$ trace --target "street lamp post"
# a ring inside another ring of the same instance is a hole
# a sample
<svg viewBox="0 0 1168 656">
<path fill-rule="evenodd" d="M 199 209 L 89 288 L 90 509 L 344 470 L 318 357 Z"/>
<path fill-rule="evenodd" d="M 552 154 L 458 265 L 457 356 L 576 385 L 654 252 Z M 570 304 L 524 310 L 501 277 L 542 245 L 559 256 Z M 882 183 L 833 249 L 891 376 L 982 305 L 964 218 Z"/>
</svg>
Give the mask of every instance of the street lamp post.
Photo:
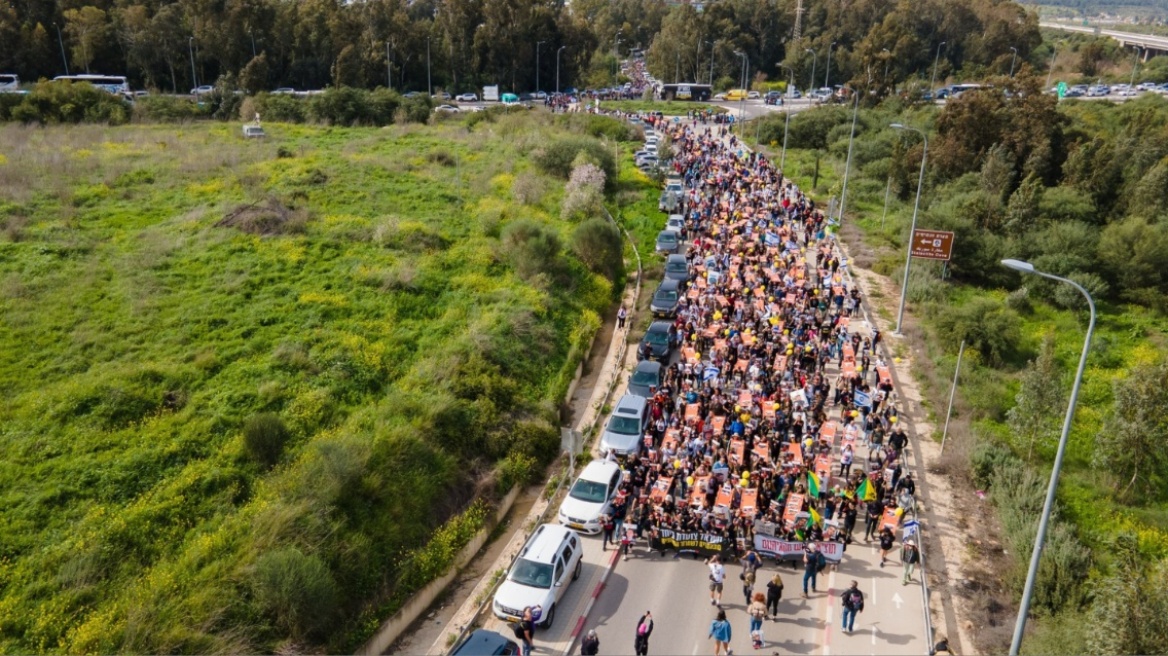
<svg viewBox="0 0 1168 656">
<path fill-rule="evenodd" d="M 622 34 L 622 30 L 618 30 L 614 38 L 614 57 L 616 61 L 614 61 L 613 81 L 615 87 L 617 80 L 617 67 L 619 64 L 619 44 L 621 41 L 620 37 Z"/>
<path fill-rule="evenodd" d="M 784 110 L 785 117 L 784 136 L 781 154 L 779 171 L 781 175 L 785 176 L 784 172 L 785 168 L 785 155 L 787 147 L 789 132 L 789 125 L 791 114 L 791 108 L 789 107 Z M 784 68 L 789 72 L 790 76 L 789 89 L 794 87 L 794 70 L 790 67 L 780 63 L 780 68 Z"/>
<path fill-rule="evenodd" d="M 1017 47 L 1009 47 L 1013 54 L 1012 58 L 1009 76 L 1011 78 L 1013 78 L 1015 67 L 1017 55 Z"/>
<path fill-rule="evenodd" d="M 386 45 L 387 61 L 387 81 L 388 89 L 392 91 L 392 67 L 391 44 L 387 39 Z"/>
<path fill-rule="evenodd" d="M 825 70 L 825 80 L 824 87 L 830 89 L 829 81 L 831 57 L 832 51 L 837 42 L 833 41 L 829 46 L 827 53 L 826 65 Z"/>
<path fill-rule="evenodd" d="M 68 64 L 62 38 L 61 33 L 60 27 L 55 23 L 52 24 L 56 29 L 58 36 L 59 44 L 61 52 L 62 59 L 65 70 L 65 74 L 69 76 L 69 71 Z"/>
<path fill-rule="evenodd" d="M 939 55 L 943 46 L 945 46 L 947 42 L 943 41 L 938 44 L 936 56 L 935 59 L 930 87 L 930 93 L 933 93 L 935 90 L 935 83 L 938 63 L 939 61 Z"/>
<path fill-rule="evenodd" d="M 809 48 L 804 51 L 813 55 L 813 65 L 811 77 L 808 90 L 808 102 L 810 103 L 811 100 L 810 97 L 811 92 L 814 88 L 815 71 L 817 62 L 817 54 L 811 49 Z"/>
<path fill-rule="evenodd" d="M 845 167 L 845 174 L 841 191 L 841 199 L 838 220 L 838 225 L 842 227 L 846 201 L 848 185 L 855 133 L 858 116 L 858 108 L 860 96 L 860 92 L 852 88 L 852 93 L 855 97 L 852 123 L 847 156 Z"/>
<path fill-rule="evenodd" d="M 1052 54 L 1050 63 L 1048 71 L 1048 76 L 1044 88 L 1049 88 L 1052 75 L 1053 75 L 1053 67 L 1054 67 L 1057 54 L 1057 46 L 1052 46 Z"/>
<path fill-rule="evenodd" d="M 1137 70 L 1139 61 L 1139 57 L 1141 46 L 1135 46 L 1135 57 L 1133 63 L 1133 67 L 1129 89 L 1133 89 Z"/>
<path fill-rule="evenodd" d="M 535 92 L 540 92 L 540 47 L 547 41 L 538 41 L 536 45 L 536 79 Z"/>
<path fill-rule="evenodd" d="M 715 42 L 711 41 L 704 42 L 711 47 L 710 54 L 710 68 L 709 83 L 712 90 L 713 84 L 713 77 L 714 71 L 715 55 L 714 46 Z"/>
<path fill-rule="evenodd" d="M 428 95 L 431 99 L 433 97 L 431 75 L 431 61 L 430 44 L 431 38 L 427 37 L 426 41 L 427 45 L 427 77 Z"/>
<path fill-rule="evenodd" d="M 741 127 L 739 131 L 740 135 L 744 134 L 745 126 L 745 116 L 744 105 L 746 97 L 746 82 L 748 71 L 748 55 L 743 51 L 736 51 L 734 52 L 742 58 L 741 84 L 740 89 L 742 92 L 740 99 L 740 107 L 739 120 Z"/>
<path fill-rule="evenodd" d="M 881 53 L 887 53 L 885 59 L 886 63 L 885 68 L 884 75 L 882 79 L 882 83 L 886 86 L 889 86 L 889 90 L 891 93 L 891 88 L 888 84 L 888 75 L 889 67 L 891 60 L 891 54 L 889 48 L 883 48 Z"/>
<path fill-rule="evenodd" d="M 902 285 L 902 292 L 899 304 L 896 326 L 893 334 L 900 335 L 904 310 L 906 301 L 911 261 L 912 238 L 917 221 L 927 158 L 928 141 L 926 132 L 916 128 L 898 123 L 894 123 L 890 126 L 895 129 L 910 130 L 918 133 L 922 136 L 924 143 L 918 186 L 909 235 L 905 268 Z"/>
<path fill-rule="evenodd" d="M 198 88 L 198 83 L 193 52 L 193 36 L 190 36 L 188 40 L 188 51 L 189 51 L 192 73 L 193 88 Z"/>
<path fill-rule="evenodd" d="M 1053 506 L 1059 477 L 1087 358 L 1096 319 L 1096 309 L 1093 299 L 1088 291 L 1074 281 L 1037 270 L 1033 265 L 1027 262 L 1010 259 L 1002 260 L 1002 265 L 1020 272 L 1035 275 L 1071 285 L 1086 298 L 1090 311 L 1090 318 L 1067 410 L 1064 421 L 1041 517 L 1039 523 L 1029 566 L 1027 577 L 1010 650 L 1011 656 L 1017 656 L 1019 652 L 1047 529 Z"/>
<path fill-rule="evenodd" d="M 253 32 L 249 29 L 248 33 L 251 43 L 253 54 L 253 59 L 256 59 L 257 54 L 254 36 Z"/>
<path fill-rule="evenodd" d="M 556 92 L 558 96 L 560 92 L 560 54 L 566 47 L 566 45 L 558 48 L 556 56 Z"/>
</svg>

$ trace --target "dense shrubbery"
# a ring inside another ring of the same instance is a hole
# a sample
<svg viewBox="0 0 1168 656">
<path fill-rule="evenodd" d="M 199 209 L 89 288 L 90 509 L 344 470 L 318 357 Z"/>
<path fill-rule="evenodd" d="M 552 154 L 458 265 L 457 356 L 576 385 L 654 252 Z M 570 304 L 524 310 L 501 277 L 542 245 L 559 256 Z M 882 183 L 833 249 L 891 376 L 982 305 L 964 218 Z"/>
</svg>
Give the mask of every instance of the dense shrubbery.
<svg viewBox="0 0 1168 656">
<path fill-rule="evenodd" d="M 84 83 L 41 81 L 27 94 L 0 94 L 0 121 L 17 121 L 27 123 L 53 124 L 60 123 L 106 123 L 115 125 L 127 122 L 131 115 L 131 105 L 123 99 Z"/>
<path fill-rule="evenodd" d="M 593 137 L 559 137 L 534 152 L 534 161 L 545 173 L 567 180 L 578 163 L 578 156 L 583 155 L 594 164 L 602 169 L 608 181 L 614 180 L 616 175 L 616 162 L 613 152 Z"/>
</svg>

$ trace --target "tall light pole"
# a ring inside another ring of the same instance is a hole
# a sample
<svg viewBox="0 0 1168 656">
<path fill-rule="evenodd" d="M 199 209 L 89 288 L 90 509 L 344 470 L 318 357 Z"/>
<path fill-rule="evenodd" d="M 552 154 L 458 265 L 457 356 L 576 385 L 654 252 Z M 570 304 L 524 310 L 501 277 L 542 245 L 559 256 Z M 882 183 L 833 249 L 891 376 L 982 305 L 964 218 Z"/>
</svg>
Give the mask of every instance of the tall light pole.
<svg viewBox="0 0 1168 656">
<path fill-rule="evenodd" d="M 715 42 L 711 41 L 706 41 L 705 43 L 711 46 L 710 55 L 710 68 L 709 83 L 711 87 L 711 92 L 712 94 L 713 80 L 714 69 L 715 59 L 715 52 L 714 48 Z"/>
<path fill-rule="evenodd" d="M 557 96 L 560 92 L 560 55 L 567 45 L 558 47 L 556 55 L 556 90 Z"/>
<path fill-rule="evenodd" d="M 740 110 L 739 119 L 741 127 L 740 134 L 745 130 L 745 117 L 744 104 L 746 96 L 746 82 L 748 63 L 748 55 L 743 51 L 736 51 L 734 52 L 742 58 L 742 68 L 741 79 L 742 85 L 740 88 L 742 92 L 740 100 Z"/>
<path fill-rule="evenodd" d="M 540 89 L 540 47 L 547 41 L 538 41 L 536 45 L 536 80 L 535 91 L 539 93 Z"/>
<path fill-rule="evenodd" d="M 427 47 L 427 77 L 428 95 L 431 99 L 433 96 L 432 92 L 431 69 L 431 57 L 430 46 L 431 38 L 427 37 L 426 41 Z"/>
<path fill-rule="evenodd" d="M 1031 263 L 1011 259 L 1001 260 L 1004 266 L 1023 273 L 1035 275 L 1071 285 L 1086 298 L 1090 311 L 1090 318 L 1067 410 L 1065 417 L 1041 517 L 1039 523 L 1029 566 L 1027 577 L 1010 650 L 1011 656 L 1017 656 L 1019 652 L 1047 529 L 1053 506 L 1059 477 L 1087 358 L 1096 318 L 1096 309 L 1093 299 L 1088 291 L 1074 281 L 1039 271 Z"/>
<path fill-rule="evenodd" d="M 853 118 L 845 167 L 845 174 L 841 194 L 841 199 L 838 220 L 838 225 L 842 226 L 845 208 L 850 170 L 850 164 L 852 157 L 854 138 L 858 116 L 858 108 L 860 96 L 860 92 L 852 88 L 852 93 L 855 97 L 853 114 Z"/>
<path fill-rule="evenodd" d="M 826 64 L 825 71 L 825 80 L 824 87 L 829 89 L 831 88 L 829 84 L 830 68 L 831 57 L 832 51 L 837 42 L 833 41 L 829 46 L 827 54 Z"/>
<path fill-rule="evenodd" d="M 804 51 L 813 55 L 813 65 L 811 77 L 808 90 L 808 101 L 810 104 L 810 94 L 814 89 L 815 72 L 817 61 L 817 55 L 814 50 L 809 48 Z"/>
<path fill-rule="evenodd" d="M 614 61 L 613 81 L 615 87 L 617 80 L 617 68 L 619 64 L 619 44 L 621 40 L 622 30 L 618 30 L 614 38 L 614 57 L 616 61 Z"/>
<path fill-rule="evenodd" d="M 1139 61 L 1139 55 L 1141 48 L 1140 46 L 1136 46 L 1135 53 L 1135 58 L 1133 62 L 1133 67 L 1129 89 L 1134 87 L 1134 82 Z"/>
<path fill-rule="evenodd" d="M 895 129 L 910 130 L 919 133 L 924 140 L 924 144 L 916 198 L 908 241 L 905 269 L 903 278 L 902 291 L 894 334 L 900 335 L 906 299 L 912 255 L 912 240 L 918 216 L 919 204 L 922 191 L 927 157 L 928 142 L 926 133 L 919 129 L 898 123 L 894 123 L 890 126 Z"/>
<path fill-rule="evenodd" d="M 941 41 L 938 45 L 936 54 L 935 59 L 930 87 L 930 95 L 934 92 L 935 88 L 935 84 L 938 62 L 939 64 L 939 57 L 942 47 L 946 45 L 946 41 Z"/>
<path fill-rule="evenodd" d="M 888 87 L 890 94 L 892 90 L 891 85 L 888 84 L 888 76 L 889 68 L 891 60 L 891 51 L 887 48 L 883 48 L 881 53 L 886 53 L 885 60 L 885 68 L 884 75 L 882 79 L 882 84 Z"/>
<path fill-rule="evenodd" d="M 61 34 L 60 28 L 54 21 L 53 25 L 56 29 L 58 36 L 59 44 L 61 52 L 62 59 L 65 70 L 65 74 L 69 76 L 69 71 L 68 64 Z"/>
<path fill-rule="evenodd" d="M 1009 76 L 1011 78 L 1013 78 L 1016 61 L 1017 55 L 1017 47 L 1009 47 L 1013 54 L 1012 58 Z"/>
<path fill-rule="evenodd" d="M 256 59 L 257 54 L 254 36 L 253 32 L 249 28 L 248 32 L 251 43 L 253 54 L 253 59 Z"/>
<path fill-rule="evenodd" d="M 188 47 L 192 71 L 193 88 L 198 88 L 198 83 L 193 52 L 193 36 L 190 36 L 188 40 Z"/>
<path fill-rule="evenodd" d="M 1044 88 L 1049 88 L 1055 62 L 1057 54 L 1057 45 L 1052 46 L 1052 54 L 1050 63 L 1048 71 L 1048 74 Z"/>
<path fill-rule="evenodd" d="M 786 176 L 783 172 L 785 167 L 785 155 L 787 147 L 789 132 L 789 125 L 791 114 L 791 107 L 785 108 L 785 117 L 784 136 L 779 169 L 781 175 Z M 790 76 L 789 88 L 793 88 L 794 84 L 794 70 L 790 67 L 780 63 L 778 64 L 781 68 L 785 68 L 789 72 Z"/>
<path fill-rule="evenodd" d="M 387 81 L 388 89 L 392 91 L 392 68 L 391 47 L 391 43 L 387 40 L 386 44 L 387 70 Z"/>
</svg>

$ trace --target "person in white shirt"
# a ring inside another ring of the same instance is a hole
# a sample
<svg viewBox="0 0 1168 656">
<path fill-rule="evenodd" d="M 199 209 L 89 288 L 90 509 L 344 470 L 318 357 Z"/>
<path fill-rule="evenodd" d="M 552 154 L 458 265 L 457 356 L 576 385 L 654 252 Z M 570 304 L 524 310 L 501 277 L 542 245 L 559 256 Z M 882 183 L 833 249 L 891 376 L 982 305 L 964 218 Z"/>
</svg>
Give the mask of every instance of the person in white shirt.
<svg viewBox="0 0 1168 656">
<path fill-rule="evenodd" d="M 720 606 L 720 601 L 723 589 L 725 570 L 718 555 L 710 557 L 706 562 L 710 571 L 709 575 L 710 601 L 711 605 L 716 605 Z"/>
</svg>

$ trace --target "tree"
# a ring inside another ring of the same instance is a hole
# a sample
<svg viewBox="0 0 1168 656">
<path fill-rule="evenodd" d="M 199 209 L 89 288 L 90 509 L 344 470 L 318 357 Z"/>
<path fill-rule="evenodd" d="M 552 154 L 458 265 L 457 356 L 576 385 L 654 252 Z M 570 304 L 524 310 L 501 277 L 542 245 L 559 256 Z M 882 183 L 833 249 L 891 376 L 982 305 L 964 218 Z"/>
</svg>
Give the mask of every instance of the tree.
<svg viewBox="0 0 1168 656">
<path fill-rule="evenodd" d="M 105 11 L 92 6 L 86 6 L 79 9 L 70 9 L 63 12 L 65 23 L 65 29 L 73 43 L 72 52 L 72 59 L 83 67 L 87 73 L 100 48 L 104 45 L 110 28 Z"/>
<path fill-rule="evenodd" d="M 939 336 L 955 348 L 964 339 L 970 347 L 979 351 L 989 364 L 996 366 L 1001 365 L 1010 358 L 1020 337 L 1020 320 L 1017 313 L 992 298 L 980 298 L 940 316 L 937 321 Z"/>
<path fill-rule="evenodd" d="M 1016 397 L 1016 405 L 1008 411 L 1007 418 L 1009 425 L 1015 436 L 1027 449 L 1027 461 L 1031 461 L 1035 447 L 1053 442 L 1058 433 L 1060 415 L 1059 410 L 1064 405 L 1062 375 L 1054 356 L 1054 335 L 1048 334 L 1044 339 L 1039 356 L 1030 362 L 1021 377 L 1021 388 Z"/>
<path fill-rule="evenodd" d="M 252 585 L 256 600 L 281 628 L 296 637 L 308 637 L 327 627 L 340 602 L 340 594 L 334 578 L 325 563 L 316 555 L 307 555 L 295 547 L 285 547 L 261 556 L 256 563 Z"/>
<path fill-rule="evenodd" d="M 1145 218 L 1132 216 L 1110 224 L 1103 229 L 1098 245 L 1098 257 L 1103 266 L 1103 272 L 1122 297 L 1139 302 L 1163 302 L 1161 297 L 1166 285 L 1166 276 L 1163 265 L 1168 259 L 1168 227 L 1161 223 L 1152 224 Z"/>
<path fill-rule="evenodd" d="M 1117 486 L 1115 496 L 1123 501 L 1157 500 L 1165 498 L 1164 486 L 1168 479 L 1168 417 L 1164 410 L 1168 405 L 1168 359 L 1162 359 L 1157 362 L 1135 366 L 1126 378 L 1117 380 L 1114 387 L 1114 402 L 1112 411 L 1097 438 L 1093 461 L 1096 468 L 1116 480 Z"/>
<path fill-rule="evenodd" d="M 1005 221 L 1005 228 L 1012 236 L 1021 236 L 1033 229 L 1037 224 L 1044 189 L 1040 181 L 1034 176 L 1028 176 L 1014 192 L 1010 197 L 1007 205 Z"/>
<path fill-rule="evenodd" d="M 601 274 L 612 280 L 617 279 L 623 267 L 622 244 L 620 232 L 614 225 L 601 218 L 592 218 L 580 224 L 573 235 L 571 245 L 573 251 L 581 261 L 593 271 Z"/>
<path fill-rule="evenodd" d="M 1091 618 L 1096 630 L 1089 632 L 1089 640 L 1085 647 L 1089 653 L 1110 654 L 1141 654 L 1164 653 L 1163 635 L 1168 634 L 1168 567 L 1163 561 L 1148 567 L 1138 550 L 1137 538 L 1129 533 L 1116 536 L 1112 551 L 1115 555 L 1114 573 L 1104 578 L 1097 583 Z"/>
</svg>

